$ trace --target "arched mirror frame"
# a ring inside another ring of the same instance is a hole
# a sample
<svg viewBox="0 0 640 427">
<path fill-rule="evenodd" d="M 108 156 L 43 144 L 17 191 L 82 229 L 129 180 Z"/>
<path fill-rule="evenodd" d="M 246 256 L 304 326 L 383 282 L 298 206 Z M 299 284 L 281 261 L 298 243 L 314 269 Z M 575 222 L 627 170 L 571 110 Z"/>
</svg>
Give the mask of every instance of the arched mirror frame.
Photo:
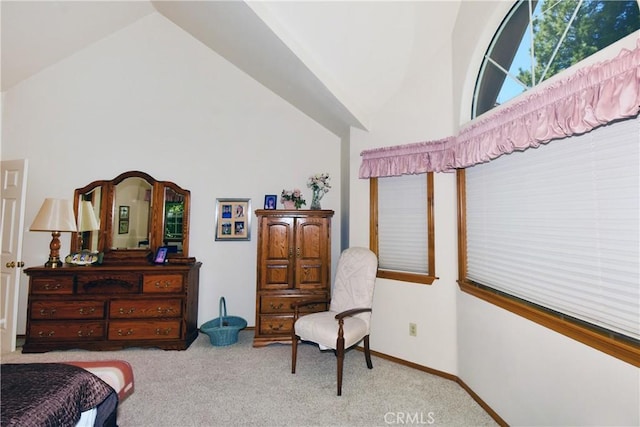
<svg viewBox="0 0 640 427">
<path fill-rule="evenodd" d="M 164 245 L 165 215 L 165 196 L 168 189 L 183 197 L 184 203 L 182 215 L 182 251 L 177 256 L 188 257 L 189 235 L 190 192 L 169 181 L 157 181 L 148 174 L 138 171 L 129 171 L 121 174 L 112 180 L 98 180 L 75 190 L 74 195 L 74 206 L 76 217 L 78 216 L 79 202 L 83 200 L 83 196 L 101 187 L 99 215 L 100 229 L 97 234 L 97 252 L 104 252 L 104 263 L 110 263 L 114 262 L 125 264 L 140 263 L 148 261 L 157 248 Z M 113 231 L 114 218 L 117 214 L 115 203 L 115 192 L 117 184 L 131 177 L 142 178 L 152 186 L 149 227 L 149 244 L 147 249 L 113 249 Z M 80 233 L 72 233 L 71 248 L 73 253 L 81 250 Z M 169 257 L 175 255 L 169 253 Z"/>
</svg>

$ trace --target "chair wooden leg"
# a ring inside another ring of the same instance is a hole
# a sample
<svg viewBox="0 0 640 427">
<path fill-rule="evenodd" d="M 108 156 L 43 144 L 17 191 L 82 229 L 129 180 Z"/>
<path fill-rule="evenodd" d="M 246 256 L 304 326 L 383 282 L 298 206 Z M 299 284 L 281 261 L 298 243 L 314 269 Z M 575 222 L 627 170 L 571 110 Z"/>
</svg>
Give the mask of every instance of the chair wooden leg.
<svg viewBox="0 0 640 427">
<path fill-rule="evenodd" d="M 337 341 L 337 347 L 336 351 L 337 361 L 337 395 L 341 397 L 342 381 L 343 373 L 344 351 L 345 353 L 344 344 L 344 337 L 339 337 Z"/>
<path fill-rule="evenodd" d="M 294 375 L 296 370 L 297 352 L 298 336 L 293 331 L 292 336 L 292 350 L 291 371 Z"/>
<path fill-rule="evenodd" d="M 364 351 L 366 362 L 368 369 L 372 369 L 373 368 L 371 358 L 369 342 L 369 335 L 368 335 L 364 337 Z"/>
</svg>

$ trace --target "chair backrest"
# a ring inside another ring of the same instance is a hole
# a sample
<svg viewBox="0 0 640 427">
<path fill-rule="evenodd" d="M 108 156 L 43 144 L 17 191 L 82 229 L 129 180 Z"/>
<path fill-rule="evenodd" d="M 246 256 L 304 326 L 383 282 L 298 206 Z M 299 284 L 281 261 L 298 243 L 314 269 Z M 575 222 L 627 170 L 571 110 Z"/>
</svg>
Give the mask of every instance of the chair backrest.
<svg viewBox="0 0 640 427">
<path fill-rule="evenodd" d="M 334 312 L 341 312 L 349 309 L 358 308 L 371 308 L 372 304 L 378 263 L 377 257 L 373 252 L 366 248 L 358 247 L 352 247 L 343 251 L 339 259 L 331 298 L 330 310 Z M 370 313 L 363 313 L 356 315 L 368 323 L 369 325 Z"/>
</svg>

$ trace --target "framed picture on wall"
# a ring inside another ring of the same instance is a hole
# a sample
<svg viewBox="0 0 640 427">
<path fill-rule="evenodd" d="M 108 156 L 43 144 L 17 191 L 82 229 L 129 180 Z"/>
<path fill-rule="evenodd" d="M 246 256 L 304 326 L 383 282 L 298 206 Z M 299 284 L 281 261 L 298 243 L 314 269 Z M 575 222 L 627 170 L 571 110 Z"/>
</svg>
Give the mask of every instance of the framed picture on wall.
<svg viewBox="0 0 640 427">
<path fill-rule="evenodd" d="M 129 221 L 127 220 L 119 220 L 118 234 L 127 234 L 129 231 Z"/>
<path fill-rule="evenodd" d="M 246 241 L 250 240 L 251 224 L 251 199 L 241 198 L 216 198 L 216 210 L 215 215 L 216 219 L 215 226 L 216 231 L 215 236 L 215 241 Z"/>
<path fill-rule="evenodd" d="M 264 208 L 264 209 L 269 210 L 275 210 L 277 205 L 277 195 L 265 195 Z"/>
</svg>

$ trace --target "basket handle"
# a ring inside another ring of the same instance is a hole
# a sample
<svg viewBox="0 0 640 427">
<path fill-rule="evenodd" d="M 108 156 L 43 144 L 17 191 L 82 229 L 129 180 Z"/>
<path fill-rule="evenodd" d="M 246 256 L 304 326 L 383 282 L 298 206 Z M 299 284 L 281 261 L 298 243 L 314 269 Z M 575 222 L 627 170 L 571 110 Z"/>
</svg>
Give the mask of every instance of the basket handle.
<svg viewBox="0 0 640 427">
<path fill-rule="evenodd" d="M 227 316 L 226 301 L 224 297 L 220 297 L 219 307 L 219 311 L 220 327 L 223 327 L 223 318 Z"/>
</svg>

